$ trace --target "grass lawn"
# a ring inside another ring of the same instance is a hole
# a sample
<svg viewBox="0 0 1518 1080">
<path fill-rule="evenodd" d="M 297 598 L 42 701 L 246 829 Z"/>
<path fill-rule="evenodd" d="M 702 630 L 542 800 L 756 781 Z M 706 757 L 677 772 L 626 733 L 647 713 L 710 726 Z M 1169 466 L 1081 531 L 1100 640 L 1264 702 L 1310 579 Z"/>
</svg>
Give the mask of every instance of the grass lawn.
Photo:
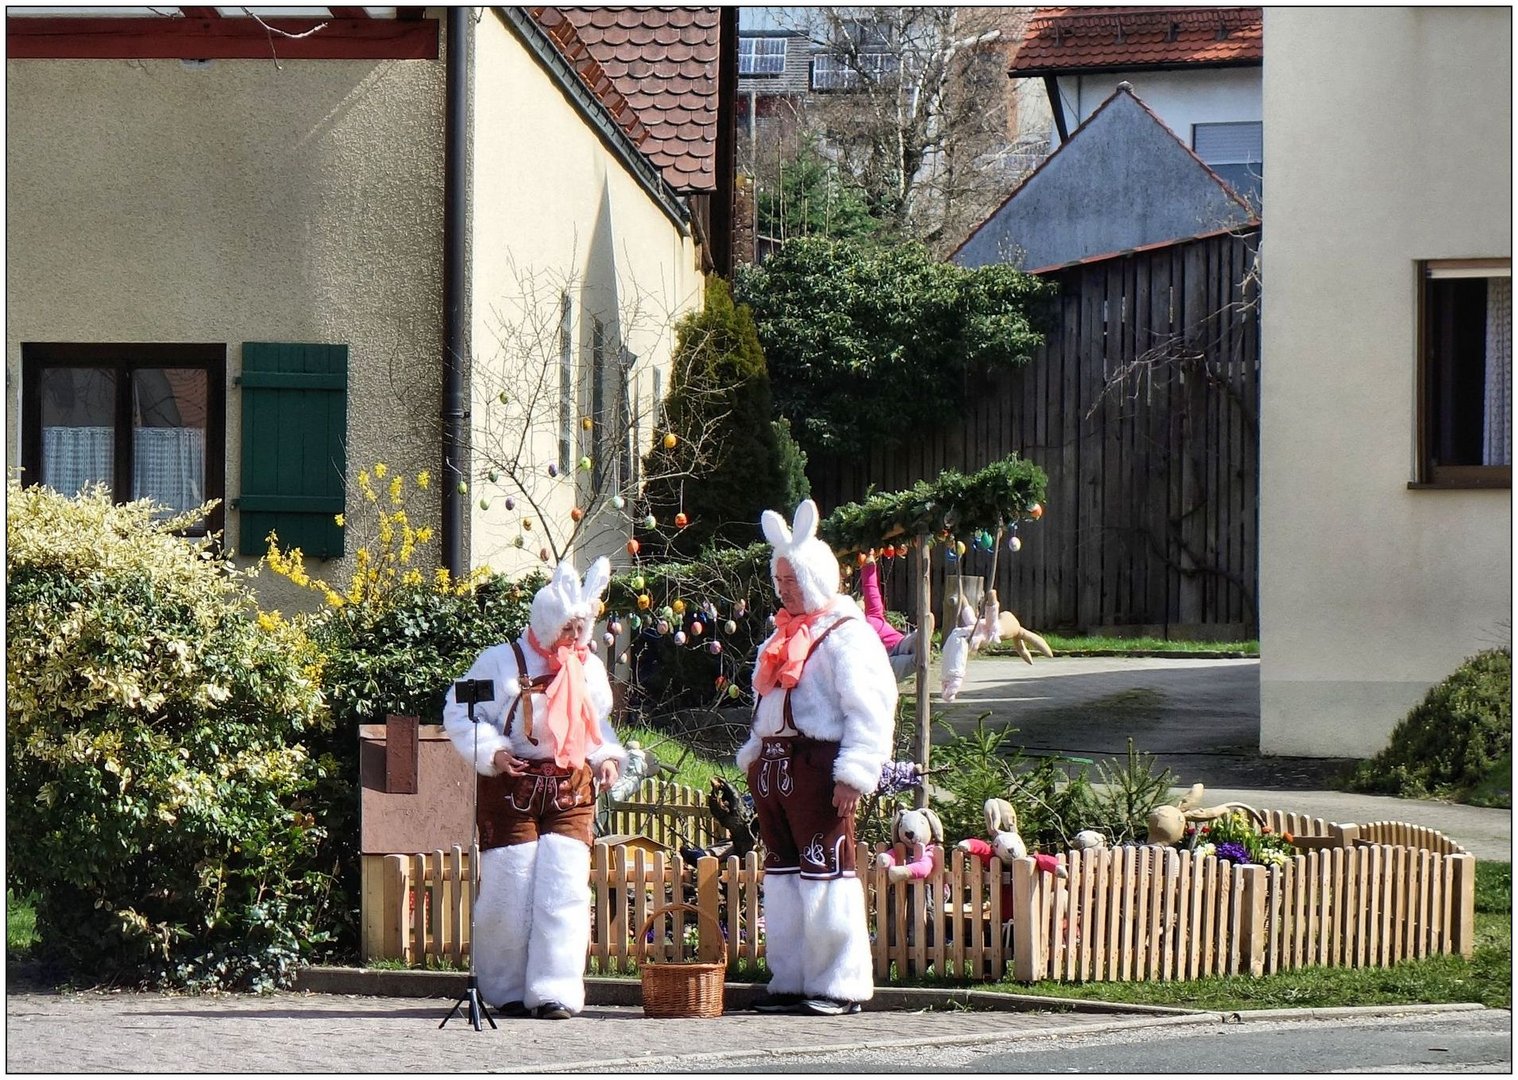
<svg viewBox="0 0 1518 1080">
<path fill-rule="evenodd" d="M 1066 636 L 1055 634 L 1042 634 L 1056 656 L 1082 656 L 1176 654 L 1231 657 L 1240 656 L 1259 657 L 1259 644 L 1257 640 L 1228 642 L 1206 641 L 1182 641 L 1151 637 Z M 1017 655 L 1015 648 L 1003 643 L 986 646 L 982 651 L 982 655 Z"/>
<path fill-rule="evenodd" d="M 23 957 L 38 940 L 35 925 L 36 919 L 31 896 L 21 897 L 7 888 L 6 897 L 7 944 L 7 957 Z"/>
</svg>

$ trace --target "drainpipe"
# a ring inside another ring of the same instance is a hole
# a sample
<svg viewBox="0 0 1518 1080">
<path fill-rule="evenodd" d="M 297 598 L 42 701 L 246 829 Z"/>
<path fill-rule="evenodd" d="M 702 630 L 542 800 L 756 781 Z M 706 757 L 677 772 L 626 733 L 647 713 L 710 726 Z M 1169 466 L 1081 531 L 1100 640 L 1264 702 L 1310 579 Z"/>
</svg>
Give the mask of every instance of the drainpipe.
<svg viewBox="0 0 1518 1080">
<path fill-rule="evenodd" d="M 465 573 L 463 499 L 458 489 L 459 483 L 467 479 L 464 464 L 466 410 L 464 376 L 466 337 L 464 310 L 465 255 L 464 218 L 466 199 L 465 141 L 467 130 L 467 31 L 471 8 L 448 8 L 446 16 L 444 219 L 443 223 L 445 336 L 442 361 L 443 385 L 441 405 L 442 436 L 441 549 L 442 566 L 455 576 Z"/>
</svg>

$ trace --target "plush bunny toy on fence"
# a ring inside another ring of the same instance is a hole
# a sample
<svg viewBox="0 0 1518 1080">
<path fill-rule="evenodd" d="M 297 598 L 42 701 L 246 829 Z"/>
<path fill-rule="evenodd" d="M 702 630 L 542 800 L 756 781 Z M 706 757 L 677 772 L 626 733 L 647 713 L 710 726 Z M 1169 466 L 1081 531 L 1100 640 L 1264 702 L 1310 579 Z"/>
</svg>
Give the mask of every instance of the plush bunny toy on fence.
<svg viewBox="0 0 1518 1080">
<path fill-rule="evenodd" d="M 1004 799 L 994 798 L 986 800 L 984 807 L 985 820 L 990 841 L 974 838 L 963 839 L 956 845 L 985 863 L 995 856 L 1004 864 L 1029 855 L 1028 847 L 1020 834 L 1016 812 L 1011 803 Z M 1032 856 L 1039 871 L 1063 878 L 1067 874 L 1055 856 L 1038 853 Z M 1002 884 L 1010 897 L 1010 874 L 1004 867 Z"/>
<path fill-rule="evenodd" d="M 905 846 L 912 859 L 897 865 L 893 851 L 883 851 L 877 855 L 877 864 L 887 869 L 887 876 L 890 881 L 920 880 L 943 868 L 943 826 L 937 814 L 931 809 L 924 808 L 898 811 L 893 820 L 891 833 L 894 840 Z"/>
</svg>

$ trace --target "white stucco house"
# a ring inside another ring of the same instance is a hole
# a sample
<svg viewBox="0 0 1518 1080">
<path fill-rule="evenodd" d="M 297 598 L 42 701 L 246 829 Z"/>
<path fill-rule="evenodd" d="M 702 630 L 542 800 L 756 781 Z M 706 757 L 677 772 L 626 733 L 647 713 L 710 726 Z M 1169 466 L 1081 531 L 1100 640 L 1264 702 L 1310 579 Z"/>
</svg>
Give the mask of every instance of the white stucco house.
<svg viewBox="0 0 1518 1080">
<path fill-rule="evenodd" d="M 1434 685 L 1477 650 L 1512 646 L 1511 462 L 1512 11 L 1509 7 L 1285 8 L 1264 11 L 1270 47 L 1263 78 L 1265 149 L 1273 174 L 1262 246 L 1267 295 L 1262 325 L 1260 491 L 1261 748 L 1270 754 L 1368 757 L 1383 747 L 1397 722 Z"/>
<path fill-rule="evenodd" d="M 179 507 L 222 499 L 209 522 L 244 566 L 260 557 L 269 530 L 321 560 L 320 576 L 344 580 L 355 542 L 334 517 L 358 509 L 357 473 L 382 461 L 395 472 L 433 476 L 414 524 L 432 526 L 450 570 L 538 566 L 536 544 L 517 546 L 525 515 L 489 493 L 478 451 L 492 433 L 491 409 L 524 361 L 509 343 L 520 328 L 547 325 L 553 384 L 535 414 L 550 421 L 522 442 L 522 457 L 534 470 L 557 466 L 537 514 L 566 522 L 589 480 L 573 463 L 596 454 L 596 483 L 631 483 L 671 358 L 674 319 L 700 304 L 704 273 L 730 266 L 732 115 L 736 17 L 719 9 L 500 8 L 266 8 L 7 9 L 7 466 L 71 493 L 88 480 L 106 481 L 120 499 L 150 494 Z M 577 555 L 620 551 L 629 523 L 611 521 Z M 673 97 L 642 91 L 628 72 L 654 67 Z M 642 416 L 642 427 L 624 440 L 598 441 L 621 415 Z"/>
</svg>

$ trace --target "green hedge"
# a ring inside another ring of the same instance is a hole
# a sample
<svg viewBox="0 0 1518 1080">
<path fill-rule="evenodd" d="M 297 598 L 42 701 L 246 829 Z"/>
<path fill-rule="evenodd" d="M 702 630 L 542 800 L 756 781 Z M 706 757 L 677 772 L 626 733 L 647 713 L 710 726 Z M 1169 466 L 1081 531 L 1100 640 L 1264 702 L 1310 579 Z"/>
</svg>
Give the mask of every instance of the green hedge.
<svg viewBox="0 0 1518 1080">
<path fill-rule="evenodd" d="M 1440 797 L 1482 805 L 1511 807 L 1512 719 L 1511 656 L 1507 650 L 1487 650 L 1467 659 L 1451 676 L 1433 688 L 1394 730 L 1389 745 L 1372 759 L 1360 765 L 1351 782 L 1352 790 L 1385 793 L 1408 797 Z"/>
</svg>

